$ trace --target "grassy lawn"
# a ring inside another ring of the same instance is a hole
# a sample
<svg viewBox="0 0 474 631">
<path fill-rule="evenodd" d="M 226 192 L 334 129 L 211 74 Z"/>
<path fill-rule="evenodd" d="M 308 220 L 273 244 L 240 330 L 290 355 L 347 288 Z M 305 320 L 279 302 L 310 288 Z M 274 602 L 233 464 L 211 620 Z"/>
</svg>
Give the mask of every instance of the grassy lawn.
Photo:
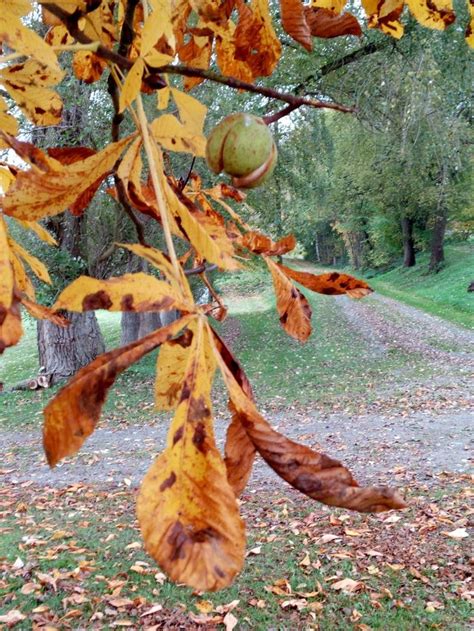
<svg viewBox="0 0 474 631">
<path fill-rule="evenodd" d="M 134 516 L 134 492 L 128 489 L 103 491 L 80 484 L 57 492 L 50 489 L 17 489 L 3 492 L 0 552 L 0 616 L 16 609 L 23 617 L 16 629 L 49 628 L 144 628 L 175 622 L 174 628 L 216 629 L 230 609 L 238 622 L 237 629 L 354 629 L 359 630 L 468 629 L 469 621 L 467 545 L 447 535 L 461 523 L 468 498 L 467 481 L 457 480 L 462 486 L 450 487 L 449 480 L 443 493 L 427 502 L 423 489 L 411 489 L 412 508 L 402 513 L 363 516 L 309 502 L 292 491 L 244 493 L 241 510 L 247 522 L 249 542 L 245 569 L 232 587 L 215 594 L 200 594 L 168 582 L 143 549 Z"/>
<path fill-rule="evenodd" d="M 427 272 L 429 258 L 428 254 L 417 255 L 417 265 L 412 268 L 397 267 L 388 272 L 371 277 L 369 281 L 376 291 L 432 314 L 447 320 L 474 329 L 474 293 L 466 291 L 474 276 L 474 245 L 453 245 L 446 247 L 446 264 L 437 274 L 431 274 Z"/>
</svg>

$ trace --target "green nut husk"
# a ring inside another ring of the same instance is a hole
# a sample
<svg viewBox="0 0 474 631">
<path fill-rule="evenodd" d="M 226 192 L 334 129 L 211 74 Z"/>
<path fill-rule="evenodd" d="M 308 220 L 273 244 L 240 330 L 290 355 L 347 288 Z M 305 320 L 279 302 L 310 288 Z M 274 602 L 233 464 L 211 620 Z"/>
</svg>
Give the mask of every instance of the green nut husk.
<svg viewBox="0 0 474 631">
<path fill-rule="evenodd" d="M 270 131 L 265 123 L 261 118 L 245 113 L 238 113 L 229 116 L 222 120 L 209 135 L 206 148 L 206 159 L 209 166 L 214 173 L 219 173 L 223 171 L 233 178 L 233 184 L 240 188 L 251 188 L 260 185 L 271 175 L 277 160 L 277 150 Z"/>
</svg>

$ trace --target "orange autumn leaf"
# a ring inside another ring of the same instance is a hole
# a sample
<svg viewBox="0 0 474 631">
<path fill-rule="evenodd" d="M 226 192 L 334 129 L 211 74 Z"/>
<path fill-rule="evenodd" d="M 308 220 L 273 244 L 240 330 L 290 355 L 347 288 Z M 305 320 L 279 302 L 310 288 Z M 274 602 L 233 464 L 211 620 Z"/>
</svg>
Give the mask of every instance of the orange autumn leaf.
<svg viewBox="0 0 474 631">
<path fill-rule="evenodd" d="M 347 35 L 354 35 L 358 37 L 362 36 L 362 31 L 358 21 L 352 14 L 348 12 L 338 15 L 327 9 L 306 7 L 305 10 L 305 15 L 308 26 L 313 36 L 321 38 L 332 38 Z"/>
<path fill-rule="evenodd" d="M 69 325 L 69 320 L 63 315 L 46 306 L 37 303 L 23 296 L 20 301 L 23 305 L 32 316 L 38 319 L 48 320 L 58 326 L 65 327 Z"/>
<path fill-rule="evenodd" d="M 81 195 L 97 182 L 98 178 L 108 173 L 112 168 L 126 146 L 130 141 L 130 136 L 115 143 L 108 144 L 105 149 L 84 159 L 63 166 L 56 160 L 49 158 L 38 149 L 32 150 L 39 159 L 34 161 L 35 167 L 27 171 L 20 171 L 3 198 L 4 212 L 18 219 L 33 221 L 43 217 L 54 215 L 65 210 L 73 205 Z M 1 136 L 9 142 L 10 146 L 18 152 L 28 153 L 27 143 L 20 143 L 0 132 Z"/>
<path fill-rule="evenodd" d="M 88 84 L 94 83 L 100 79 L 107 65 L 107 63 L 100 57 L 92 51 L 78 51 L 74 54 L 72 66 L 76 78 L 83 81 Z"/>
<path fill-rule="evenodd" d="M 312 51 L 312 41 L 311 32 L 307 22 L 304 10 L 305 8 L 301 0 L 280 0 L 280 5 L 282 25 L 285 30 L 294 40 L 298 42 L 308 51 Z"/>
<path fill-rule="evenodd" d="M 256 231 L 250 231 L 243 235 L 241 242 L 242 245 L 256 254 L 264 254 L 270 256 L 284 255 L 296 247 L 296 240 L 293 235 L 289 235 L 276 242 L 274 242 L 267 236 Z"/>
<path fill-rule="evenodd" d="M 119 374 L 133 363 L 178 333 L 188 324 L 192 316 L 185 316 L 170 325 L 160 329 L 128 345 L 103 354 L 78 372 L 69 382 L 53 399 L 44 410 L 43 443 L 48 462 L 52 467 L 63 458 L 76 453 L 90 434 L 94 431 L 109 389 Z"/>
<path fill-rule="evenodd" d="M 259 453 L 278 475 L 298 490 L 316 500 L 329 505 L 362 512 L 380 512 L 392 509 L 404 508 L 406 504 L 398 492 L 387 487 L 360 487 L 348 469 L 338 461 L 295 442 L 275 431 L 259 413 L 254 404 L 245 394 L 226 365 L 216 352 L 217 361 L 229 391 L 232 402 L 240 416 L 245 430 Z"/>
<path fill-rule="evenodd" d="M 280 318 L 280 322 L 282 326 L 288 334 L 302 342 L 305 342 L 311 333 L 311 318 L 312 312 L 308 302 L 304 295 L 298 290 L 283 272 L 278 265 L 270 259 L 264 258 L 270 270 L 272 277 L 275 291 L 277 308 Z"/>
<path fill-rule="evenodd" d="M 353 298 L 361 298 L 374 292 L 366 282 L 346 274 L 342 274 L 337 272 L 332 272 L 318 275 L 306 272 L 297 271 L 282 265 L 278 265 L 278 268 L 287 276 L 309 289 L 318 293 L 329 295 L 337 295 L 346 294 Z"/>
<path fill-rule="evenodd" d="M 166 450 L 153 463 L 142 484 L 137 502 L 137 515 L 147 550 L 172 580 L 206 592 L 229 586 L 243 565 L 245 541 L 244 525 L 240 517 L 235 496 L 227 481 L 225 467 L 215 443 L 213 432 L 210 393 L 212 380 L 208 368 L 209 345 L 208 330 L 200 318 L 192 341 L 180 398 L 169 432 Z"/>
<path fill-rule="evenodd" d="M 111 311 L 129 311 L 136 312 L 168 310 L 177 309 L 186 311 L 192 310 L 192 306 L 182 301 L 176 291 L 167 283 L 143 272 L 137 272 L 104 280 L 82 276 L 71 283 L 63 290 L 53 306 L 54 310 L 65 309 L 79 312 L 98 309 L 105 309 Z"/>
<path fill-rule="evenodd" d="M 252 470 L 256 452 L 255 447 L 245 431 L 243 424 L 244 420 L 230 400 L 228 405 L 232 415 L 232 420 L 227 431 L 225 447 L 225 462 L 227 473 L 227 478 L 236 496 L 240 495 L 246 486 Z M 247 397 L 254 401 L 253 391 L 246 375 L 239 363 L 224 342 L 215 331 L 211 329 L 214 346 L 223 361 Z"/>
<path fill-rule="evenodd" d="M 20 302 L 17 292 L 14 292 L 10 306 L 6 307 L 0 303 L 0 354 L 2 354 L 6 348 L 16 345 L 22 336 L 23 332 L 21 321 Z"/>
</svg>

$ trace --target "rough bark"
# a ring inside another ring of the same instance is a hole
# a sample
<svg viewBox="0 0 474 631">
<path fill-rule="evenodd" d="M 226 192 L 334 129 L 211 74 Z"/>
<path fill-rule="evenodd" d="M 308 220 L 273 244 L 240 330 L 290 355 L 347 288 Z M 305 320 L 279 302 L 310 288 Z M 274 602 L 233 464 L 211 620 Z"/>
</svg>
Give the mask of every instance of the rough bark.
<svg viewBox="0 0 474 631">
<path fill-rule="evenodd" d="M 412 218 L 406 216 L 401 218 L 401 223 L 403 246 L 404 256 L 403 263 L 404 267 L 413 267 L 416 263 L 415 247 L 413 235 L 413 227 L 414 223 Z"/>
<path fill-rule="evenodd" d="M 444 261 L 444 238 L 446 229 L 447 221 L 446 187 L 448 182 L 448 167 L 444 163 L 440 170 L 439 177 L 439 188 L 438 201 L 433 226 L 433 230 L 431 242 L 431 254 L 429 267 L 430 271 L 438 271 Z"/>
<path fill-rule="evenodd" d="M 59 327 L 48 321 L 44 320 L 38 321 L 37 333 L 40 368 L 44 374 L 51 377 L 51 386 L 63 379 L 70 377 L 94 359 L 101 353 L 105 351 L 105 347 L 100 329 L 94 312 L 78 313 L 71 313 L 65 313 L 71 324 L 67 327 Z"/>
</svg>

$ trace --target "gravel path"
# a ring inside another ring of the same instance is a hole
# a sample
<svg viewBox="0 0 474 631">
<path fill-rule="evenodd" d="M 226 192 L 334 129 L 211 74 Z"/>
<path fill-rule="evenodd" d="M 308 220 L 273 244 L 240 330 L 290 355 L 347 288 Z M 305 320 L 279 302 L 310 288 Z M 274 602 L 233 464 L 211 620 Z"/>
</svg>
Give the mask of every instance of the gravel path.
<svg viewBox="0 0 474 631">
<path fill-rule="evenodd" d="M 426 314 L 388 298 L 376 296 L 363 301 L 355 301 L 342 297 L 336 301 L 344 317 L 342 326 L 348 326 L 364 338 L 372 353 L 388 353 L 393 347 L 409 354 L 422 355 L 428 367 L 441 367 L 441 371 L 429 370 L 423 379 L 407 384 L 400 374 L 400 384 L 388 383 L 386 394 L 363 413 L 317 413 L 310 409 L 291 409 L 266 415 L 275 428 L 289 436 L 337 458 L 346 463 L 363 482 L 376 483 L 398 480 L 405 482 L 413 479 L 427 483 L 441 471 L 466 472 L 472 464 L 473 447 L 474 393 L 472 378 L 474 371 L 474 333 Z M 130 426 L 125 429 L 98 428 L 77 456 L 66 460 L 53 470 L 47 468 L 41 448 L 40 432 L 13 431 L 3 432 L 0 436 L 2 446 L 0 472 L 4 484 L 34 484 L 57 487 L 78 483 L 118 486 L 137 486 L 155 456 L 165 445 L 167 426 L 165 422 L 151 426 Z M 260 459 L 253 473 L 253 484 L 282 483 Z M 226 421 L 218 417 L 216 421 L 216 437 L 220 447 L 224 442 Z M 228 330 L 228 336 L 231 340 L 236 331 Z"/>
</svg>

